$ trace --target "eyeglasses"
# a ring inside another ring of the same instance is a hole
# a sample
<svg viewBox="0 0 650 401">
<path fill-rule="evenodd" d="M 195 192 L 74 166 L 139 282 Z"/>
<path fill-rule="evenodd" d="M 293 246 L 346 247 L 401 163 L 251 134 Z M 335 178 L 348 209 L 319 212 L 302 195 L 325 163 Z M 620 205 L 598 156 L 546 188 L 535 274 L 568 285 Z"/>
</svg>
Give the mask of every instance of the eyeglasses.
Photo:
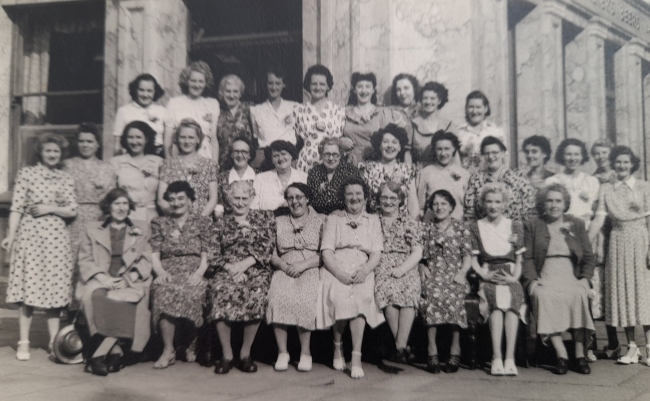
<svg viewBox="0 0 650 401">
<path fill-rule="evenodd" d="M 398 201 L 399 201 L 399 199 L 398 197 L 390 196 L 392 197 L 384 196 L 380 196 L 380 201 L 385 202 L 389 202 L 394 203 Z"/>
<path fill-rule="evenodd" d="M 301 195 L 298 195 L 294 196 L 290 196 L 285 198 L 286 201 L 289 202 L 296 200 L 294 201 L 300 202 L 306 198 L 305 196 Z"/>
<path fill-rule="evenodd" d="M 335 159 L 340 157 L 340 153 L 324 153 L 323 156 L 325 158 L 331 158 Z"/>
<path fill-rule="evenodd" d="M 233 155 L 245 155 L 249 154 L 249 151 L 247 150 L 233 150 L 231 151 Z"/>
</svg>

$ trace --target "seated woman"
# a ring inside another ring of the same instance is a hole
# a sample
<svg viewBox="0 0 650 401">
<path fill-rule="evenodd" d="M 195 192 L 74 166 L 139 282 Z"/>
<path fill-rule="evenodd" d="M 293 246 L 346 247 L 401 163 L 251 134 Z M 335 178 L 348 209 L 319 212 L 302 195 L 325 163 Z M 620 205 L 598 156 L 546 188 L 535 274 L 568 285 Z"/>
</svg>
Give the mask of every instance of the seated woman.
<svg viewBox="0 0 650 401">
<path fill-rule="evenodd" d="M 364 181 L 357 177 L 350 177 L 340 186 L 339 194 L 345 205 L 345 210 L 333 212 L 328 218 L 324 229 L 321 250 L 325 269 L 321 269 L 322 296 L 319 300 L 317 320 L 317 328 L 322 329 L 333 326 L 334 336 L 334 349 L 333 368 L 341 371 L 345 369 L 345 361 L 342 348 L 342 338 L 349 321 L 352 337 L 352 345 L 351 378 L 360 378 L 364 376 L 361 361 L 361 350 L 366 320 L 371 327 L 376 327 L 385 321 L 375 301 L 374 290 L 375 285 L 374 272 L 380 261 L 383 244 L 383 239 L 380 220 L 376 215 L 367 213 L 364 208 L 370 192 Z"/>
<path fill-rule="evenodd" d="M 285 191 L 285 198 L 289 206 L 290 215 L 276 217 L 277 231 L 277 249 L 270 261 L 275 268 L 268 295 L 268 305 L 265 318 L 269 324 L 273 324 L 279 352 L 277 361 L 274 367 L 277 372 L 287 370 L 290 358 L 287 348 L 287 326 L 297 326 L 301 347 L 300 361 L 298 365 L 298 371 L 310 371 L 312 367 L 310 344 L 311 333 L 316 327 L 317 296 L 320 289 L 320 244 L 322 228 L 325 217 L 316 213 L 311 204 L 312 193 L 308 186 L 302 183 L 292 183 Z"/>
<path fill-rule="evenodd" d="M 226 160 L 225 169 L 220 171 L 217 176 L 218 188 L 217 206 L 214 216 L 218 218 L 225 214 L 230 214 L 232 209 L 227 200 L 227 194 L 232 183 L 242 180 L 249 182 L 252 186 L 257 172 L 250 165 L 256 154 L 256 148 L 253 142 L 245 137 L 241 136 L 234 139 L 230 147 L 230 152 Z"/>
<path fill-rule="evenodd" d="M 483 280 L 479 289 L 481 315 L 489 322 L 493 351 L 491 375 L 517 376 L 517 369 L 514 362 L 514 356 L 519 319 L 525 320 L 526 307 L 523 289 L 519 281 L 521 273 L 522 254 L 525 250 L 523 243 L 523 228 L 521 223 L 505 218 L 504 211 L 508 205 L 508 192 L 504 183 L 488 183 L 483 186 L 480 196 L 481 205 L 487 216 L 470 224 L 470 229 L 472 244 L 472 267 Z M 506 351 L 505 362 L 502 358 L 502 344 L 504 323 L 506 334 Z"/>
<path fill-rule="evenodd" d="M 85 371 L 96 375 L 105 376 L 110 373 L 119 371 L 122 366 L 122 356 L 124 351 L 117 343 L 119 339 L 132 339 L 131 352 L 141 352 L 149 339 L 150 331 L 149 288 L 152 280 L 151 249 L 149 242 L 149 224 L 142 221 L 131 221 L 127 216 L 137 207 L 125 189 L 115 188 L 109 192 L 100 203 L 101 211 L 109 217 L 103 222 L 92 222 L 88 224 L 86 233 L 82 239 L 79 252 L 80 281 L 77 296 L 81 301 L 82 310 L 85 314 L 91 337 Z"/>
<path fill-rule="evenodd" d="M 585 355 L 585 331 L 595 331 L 589 308 L 589 300 L 590 280 L 593 275 L 595 260 L 583 221 L 576 217 L 564 214 L 570 208 L 571 196 L 566 188 L 560 184 L 552 184 L 541 189 L 538 198 L 538 206 L 542 214 L 540 219 L 534 219 L 526 223 L 524 232 L 525 251 L 523 265 L 523 283 L 531 297 L 536 321 L 537 333 L 547 340 L 549 336 L 557 355 L 556 374 L 566 374 L 568 367 L 568 355 L 561 336 L 563 331 L 571 331 L 574 337 L 576 362 L 575 369 L 578 373 L 589 374 L 590 370 Z"/>
<path fill-rule="evenodd" d="M 152 286 L 153 300 L 152 310 L 154 327 L 159 324 L 165 348 L 159 359 L 153 366 L 157 369 L 164 369 L 175 362 L 174 334 L 178 323 L 190 321 L 195 329 L 203 324 L 203 307 L 207 284 L 203 278 L 208 266 L 208 254 L 211 219 L 192 212 L 193 204 L 196 200 L 194 188 L 186 181 L 174 181 L 168 186 L 163 196 L 170 209 L 170 216 L 156 217 L 151 224 L 152 265 L 156 278 Z M 189 354 L 187 360 L 192 361 L 195 357 Z"/>
</svg>

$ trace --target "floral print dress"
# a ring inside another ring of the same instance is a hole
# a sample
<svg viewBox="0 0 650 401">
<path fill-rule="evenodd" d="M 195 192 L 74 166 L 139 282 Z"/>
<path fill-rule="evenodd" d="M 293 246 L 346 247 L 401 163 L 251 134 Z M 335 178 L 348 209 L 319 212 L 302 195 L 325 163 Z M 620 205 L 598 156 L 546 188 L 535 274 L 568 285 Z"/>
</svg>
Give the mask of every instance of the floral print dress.
<svg viewBox="0 0 650 401">
<path fill-rule="evenodd" d="M 251 121 L 250 104 L 241 102 L 234 115 L 228 110 L 222 110 L 219 116 L 217 124 L 217 137 L 219 145 L 219 161 L 220 169 L 225 169 L 233 140 L 240 136 L 244 137 L 251 141 L 253 140 L 253 131 Z"/>
<path fill-rule="evenodd" d="M 345 122 L 345 113 L 344 108 L 336 105 L 328 100 L 320 112 L 316 107 L 311 104 L 303 104 L 296 107 L 293 113 L 295 124 L 295 129 L 296 135 L 304 140 L 304 144 L 299 153 L 296 168 L 306 173 L 315 165 L 319 158 L 318 146 L 323 139 L 327 137 L 333 137 L 338 138 L 342 136 L 343 129 Z"/>
<path fill-rule="evenodd" d="M 217 267 L 216 275 L 209 281 L 208 294 L 208 302 L 211 306 L 210 320 L 215 321 L 223 320 L 230 321 L 252 321 L 264 318 L 268 300 L 267 296 L 272 276 L 270 261 L 276 242 L 276 224 L 272 211 L 249 210 L 246 224 L 239 224 L 232 215 L 227 215 L 213 225 L 211 237 L 211 246 L 213 254 L 210 265 Z M 255 264 L 244 273 L 246 278 L 244 282 L 238 283 L 232 277 L 223 267 L 227 263 L 236 263 L 251 256 L 256 260 Z"/>
<path fill-rule="evenodd" d="M 392 168 L 386 168 L 381 162 L 373 161 L 358 164 L 361 176 L 369 187 L 371 195 L 367 202 L 367 209 L 369 213 L 376 213 L 379 209 L 379 193 L 381 185 L 386 182 L 391 181 L 398 183 L 405 194 L 409 194 L 409 187 L 415 184 L 417 176 L 417 170 L 415 166 L 401 162 L 396 162 Z M 400 212 L 407 213 L 407 202 L 400 206 Z"/>
<path fill-rule="evenodd" d="M 192 207 L 192 212 L 199 215 L 202 213 L 205 206 L 209 200 L 209 183 L 218 181 L 218 165 L 213 160 L 199 156 L 193 165 L 189 166 L 179 157 L 174 157 L 165 161 L 160 170 L 160 181 L 164 182 L 168 185 L 176 181 L 187 181 L 194 190 L 196 199 Z"/>
<path fill-rule="evenodd" d="M 331 180 L 328 179 L 326 166 L 319 164 L 317 165 L 308 172 L 307 184 L 312 191 L 312 195 L 311 204 L 318 213 L 329 214 L 335 210 L 341 210 L 345 207 L 338 195 L 338 191 L 341 184 L 349 177 L 361 177 L 358 168 L 347 163 L 341 162 L 335 170 Z"/>
</svg>

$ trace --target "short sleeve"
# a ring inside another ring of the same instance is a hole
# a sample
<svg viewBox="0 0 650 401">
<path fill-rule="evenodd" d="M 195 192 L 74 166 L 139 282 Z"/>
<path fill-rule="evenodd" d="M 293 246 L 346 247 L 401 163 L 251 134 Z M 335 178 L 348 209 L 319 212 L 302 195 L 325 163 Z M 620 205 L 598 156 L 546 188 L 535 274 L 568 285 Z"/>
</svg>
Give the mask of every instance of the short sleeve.
<svg viewBox="0 0 650 401">
<path fill-rule="evenodd" d="M 151 236 L 149 240 L 150 245 L 152 249 L 152 252 L 161 252 L 163 244 L 164 238 L 162 225 L 163 219 L 162 217 L 155 217 L 151 222 Z"/>
<path fill-rule="evenodd" d="M 384 240 L 382 231 L 381 227 L 381 223 L 379 219 L 376 215 L 371 215 L 372 217 L 373 225 L 372 223 L 373 228 L 371 234 L 372 238 L 371 241 L 370 252 L 382 252 L 384 248 L 383 245 Z"/>
<path fill-rule="evenodd" d="M 324 225 L 321 243 L 321 251 L 328 250 L 334 251 L 336 248 L 336 237 L 338 216 L 331 214 L 327 219 Z"/>
<path fill-rule="evenodd" d="M 24 214 L 28 196 L 29 186 L 28 174 L 25 169 L 21 169 L 18 173 L 16 179 L 14 188 L 11 209 L 12 213 L 13 212 Z"/>
</svg>

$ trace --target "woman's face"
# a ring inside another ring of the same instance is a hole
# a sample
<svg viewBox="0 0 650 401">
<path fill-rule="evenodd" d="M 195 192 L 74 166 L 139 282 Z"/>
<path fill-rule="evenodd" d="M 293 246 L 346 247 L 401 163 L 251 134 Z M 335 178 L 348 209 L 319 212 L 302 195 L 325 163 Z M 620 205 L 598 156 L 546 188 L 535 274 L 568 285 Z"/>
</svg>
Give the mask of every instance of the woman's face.
<svg viewBox="0 0 650 401">
<path fill-rule="evenodd" d="M 486 105 L 484 104 L 482 99 L 476 99 L 474 98 L 469 100 L 466 107 L 466 116 L 468 121 L 472 126 L 476 126 L 480 124 L 485 120 L 488 109 Z"/>
<path fill-rule="evenodd" d="M 153 103 L 153 99 L 155 94 L 155 85 L 153 81 L 147 80 L 140 80 L 138 85 L 137 92 L 137 96 L 136 100 L 139 105 L 146 108 Z"/>
<path fill-rule="evenodd" d="M 196 152 L 199 144 L 199 137 L 195 129 L 191 127 L 183 127 L 180 131 L 178 137 L 178 147 L 181 154 L 187 155 Z"/>
<path fill-rule="evenodd" d="M 136 128 L 130 128 L 127 134 L 127 142 L 129 153 L 133 156 L 140 155 L 144 153 L 146 142 L 146 137 L 144 133 L 140 130 Z"/>
<path fill-rule="evenodd" d="M 168 193 L 168 201 L 170 206 L 172 210 L 172 215 L 176 217 L 180 217 L 186 215 L 190 209 L 192 202 L 191 200 L 184 191 L 174 193 Z"/>
<path fill-rule="evenodd" d="M 230 204 L 232 207 L 234 215 L 240 216 L 248 214 L 252 200 L 252 198 L 248 190 L 245 189 L 240 186 L 238 186 L 233 189 L 229 199 Z"/>
<path fill-rule="evenodd" d="M 565 148 L 564 153 L 564 164 L 566 169 L 570 171 L 574 171 L 579 168 L 582 162 L 582 151 L 580 146 L 574 145 L 570 145 Z"/>
<path fill-rule="evenodd" d="M 240 140 L 234 142 L 231 146 L 231 156 L 233 163 L 236 168 L 245 168 L 248 164 L 250 160 L 250 149 L 247 143 Z"/>
<path fill-rule="evenodd" d="M 340 162 L 341 157 L 341 153 L 339 147 L 335 145 L 326 145 L 323 147 L 323 151 L 321 155 L 321 159 L 324 165 L 328 171 L 334 171 L 338 166 Z"/>
<path fill-rule="evenodd" d="M 281 170 L 285 170 L 291 167 L 292 156 L 288 151 L 284 150 L 280 151 L 272 151 L 271 157 L 274 165 L 276 169 Z"/>
<path fill-rule="evenodd" d="M 616 157 L 614 164 L 615 171 L 619 180 L 624 180 L 628 178 L 631 174 L 631 170 L 633 165 L 631 159 L 629 155 L 624 154 Z"/>
<path fill-rule="evenodd" d="M 346 211 L 352 213 L 360 213 L 363 209 L 365 207 L 366 201 L 364 194 L 363 187 L 357 184 L 347 185 L 344 192 L 345 204 Z"/>
<path fill-rule="evenodd" d="M 226 105 L 229 109 L 233 108 L 239 105 L 242 94 L 240 85 L 234 82 L 228 82 L 224 85 L 223 94 L 223 98 Z"/>
<path fill-rule="evenodd" d="M 527 164 L 529 168 L 535 168 L 540 166 L 544 164 L 544 160 L 546 156 L 540 147 L 533 145 L 528 145 L 524 148 L 524 152 Z"/>
<path fill-rule="evenodd" d="M 381 193 L 379 198 L 381 211 L 384 216 L 393 216 L 398 212 L 400 200 L 398 194 L 397 194 L 386 187 L 384 187 Z"/>
<path fill-rule="evenodd" d="M 315 102 L 322 99 L 326 97 L 329 87 L 327 83 L 327 77 L 323 75 L 315 74 L 311 75 L 310 87 L 309 85 L 310 90 L 309 90 L 311 97 L 311 101 Z"/>
<path fill-rule="evenodd" d="M 373 95 L 375 93 L 375 89 L 371 81 L 362 80 L 357 82 L 354 88 L 354 92 L 356 96 L 359 105 L 364 105 L 370 103 Z"/>
<path fill-rule="evenodd" d="M 435 153 L 437 163 L 442 166 L 448 166 L 452 161 L 454 156 L 455 150 L 453 145 L 450 140 L 438 140 L 435 145 L 434 151 Z"/>
<path fill-rule="evenodd" d="M 304 193 L 297 188 L 293 187 L 288 188 L 285 199 L 289 207 L 291 214 L 294 218 L 298 218 L 304 216 L 308 211 L 308 200 Z"/>
<path fill-rule="evenodd" d="M 123 222 L 128 216 L 130 212 L 129 202 L 127 198 L 123 196 L 116 199 L 111 203 L 110 208 L 110 213 L 111 219 L 115 222 Z"/>
<path fill-rule="evenodd" d="M 395 159 L 401 150 L 401 146 L 399 140 L 391 134 L 387 133 L 383 135 L 382 141 L 380 145 L 380 149 L 383 161 L 391 161 Z"/>
<path fill-rule="evenodd" d="M 609 166 L 609 161 L 610 147 L 596 147 L 593 151 L 593 155 L 595 162 L 599 168 L 603 168 L 607 169 Z"/>
<path fill-rule="evenodd" d="M 415 94 L 414 88 L 410 80 L 405 78 L 406 79 L 401 79 L 396 82 L 396 94 L 401 106 L 405 107 L 411 105 L 414 101 Z"/>
<path fill-rule="evenodd" d="M 546 199 L 544 205 L 544 212 L 547 217 L 554 221 L 561 217 L 565 209 L 565 205 L 564 198 L 561 192 L 557 191 L 549 191 L 546 196 Z"/>
<path fill-rule="evenodd" d="M 268 95 L 270 100 L 274 100 L 280 98 L 283 90 L 285 87 L 284 78 L 278 77 L 272 73 L 268 73 L 267 76 L 267 87 Z"/>
<path fill-rule="evenodd" d="M 504 153 L 498 144 L 491 144 L 484 147 L 483 156 L 485 160 L 486 166 L 488 170 L 494 172 L 499 170 L 503 165 Z"/>
<path fill-rule="evenodd" d="M 188 93 L 190 97 L 195 98 L 201 97 L 206 87 L 206 79 L 204 74 L 200 72 L 196 71 L 191 71 L 188 82 Z"/>
<path fill-rule="evenodd" d="M 488 217 L 492 219 L 499 217 L 503 212 L 504 209 L 503 194 L 499 193 L 490 193 L 486 195 L 484 202 L 484 205 L 483 205 Z"/>
<path fill-rule="evenodd" d="M 432 204 L 432 212 L 433 210 L 435 221 L 439 222 L 447 220 L 450 216 L 453 210 L 451 204 L 442 196 L 438 195 L 433 198 Z"/>
<path fill-rule="evenodd" d="M 436 92 L 432 90 L 427 90 L 422 93 L 422 97 L 421 101 L 422 109 L 426 114 L 430 114 L 435 112 L 439 109 L 440 101 Z"/>
<path fill-rule="evenodd" d="M 49 168 L 54 168 L 58 165 L 61 160 L 62 154 L 61 149 L 58 144 L 50 142 L 43 144 L 41 152 L 41 161 L 43 165 Z"/>
<path fill-rule="evenodd" d="M 95 156 L 98 149 L 99 149 L 99 145 L 94 134 L 90 133 L 81 132 L 78 136 L 78 148 L 81 158 L 88 159 Z"/>
</svg>

